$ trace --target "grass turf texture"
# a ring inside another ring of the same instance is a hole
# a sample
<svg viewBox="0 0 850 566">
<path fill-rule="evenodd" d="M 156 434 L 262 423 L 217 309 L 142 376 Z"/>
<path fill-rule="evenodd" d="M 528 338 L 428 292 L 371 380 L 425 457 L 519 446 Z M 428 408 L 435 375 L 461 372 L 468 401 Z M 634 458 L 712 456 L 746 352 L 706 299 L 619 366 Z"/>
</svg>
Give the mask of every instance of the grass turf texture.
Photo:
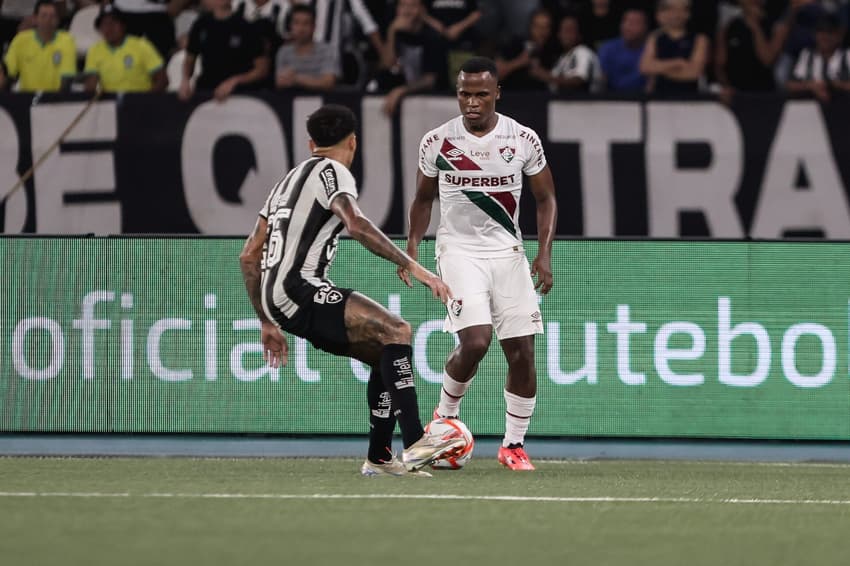
<svg viewBox="0 0 850 566">
<path fill-rule="evenodd" d="M 493 460 L 477 459 L 461 471 L 435 472 L 435 478 L 360 478 L 358 461 L 347 459 L 213 459 L 145 458 L 134 459 L 0 458 L 0 563 L 12 565 L 45 564 L 116 565 L 323 564 L 346 565 L 383 563 L 412 564 L 629 564 L 676 565 L 847 564 L 850 547 L 850 467 L 838 465 L 789 465 L 638 461 L 555 462 L 539 461 L 536 473 L 514 473 L 500 468 Z M 528 499 L 512 500 L 406 498 L 407 496 L 515 496 Z M 313 494 L 356 496 L 393 493 L 398 499 L 309 498 Z M 534 498 L 581 498 L 577 501 L 529 499 Z M 662 501 L 618 500 L 662 497 Z"/>
</svg>

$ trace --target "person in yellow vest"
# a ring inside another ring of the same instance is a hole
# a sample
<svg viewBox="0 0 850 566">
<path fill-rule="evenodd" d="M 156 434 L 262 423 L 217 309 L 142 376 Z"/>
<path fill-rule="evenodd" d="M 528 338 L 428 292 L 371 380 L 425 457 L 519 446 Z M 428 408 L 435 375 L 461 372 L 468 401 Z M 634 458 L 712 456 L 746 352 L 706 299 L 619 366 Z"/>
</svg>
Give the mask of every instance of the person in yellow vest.
<svg viewBox="0 0 850 566">
<path fill-rule="evenodd" d="M 53 0 L 39 0 L 34 7 L 35 28 L 19 32 L 12 41 L 4 58 L 6 73 L 0 72 L 0 89 L 8 83 L 17 79 L 20 92 L 52 92 L 64 90 L 77 72 L 75 43 L 72 36 L 67 32 L 58 29 L 59 19 L 56 5 Z"/>
<path fill-rule="evenodd" d="M 85 89 L 93 93 L 99 82 L 104 92 L 163 92 L 168 84 L 164 68 L 164 61 L 151 42 L 144 38 L 127 34 L 124 14 L 112 5 L 105 4 L 95 21 L 95 26 L 103 38 L 88 50 L 85 61 L 84 72 L 87 76 L 85 80 Z"/>
</svg>

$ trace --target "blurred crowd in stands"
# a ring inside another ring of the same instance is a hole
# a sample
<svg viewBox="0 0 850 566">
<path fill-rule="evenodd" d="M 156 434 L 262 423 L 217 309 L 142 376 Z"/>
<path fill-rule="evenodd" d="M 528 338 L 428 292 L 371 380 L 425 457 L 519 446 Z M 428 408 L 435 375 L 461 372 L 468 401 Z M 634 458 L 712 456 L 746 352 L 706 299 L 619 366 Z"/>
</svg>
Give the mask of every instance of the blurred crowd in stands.
<svg viewBox="0 0 850 566">
<path fill-rule="evenodd" d="M 495 58 L 504 90 L 517 91 L 648 93 L 659 97 L 711 91 L 725 99 L 738 92 L 803 91 L 825 102 L 837 91 L 850 91 L 850 55 L 847 28 L 850 17 L 850 0 L 114 0 L 106 4 L 91 0 L 0 0 L 0 44 L 3 53 L 0 88 L 26 92 L 72 90 L 115 92 L 173 91 L 185 101 L 196 91 L 211 92 L 219 100 L 235 92 L 268 89 L 310 91 L 338 89 L 385 94 L 385 111 L 392 115 L 405 95 L 417 92 L 448 92 L 462 61 L 476 54 Z"/>
</svg>

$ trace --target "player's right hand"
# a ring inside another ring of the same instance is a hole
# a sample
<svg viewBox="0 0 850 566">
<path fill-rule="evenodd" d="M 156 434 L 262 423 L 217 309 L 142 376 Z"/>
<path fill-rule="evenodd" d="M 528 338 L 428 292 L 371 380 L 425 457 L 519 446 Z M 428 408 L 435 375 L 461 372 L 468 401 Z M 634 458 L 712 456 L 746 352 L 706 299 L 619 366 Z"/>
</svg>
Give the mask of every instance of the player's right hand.
<svg viewBox="0 0 850 566">
<path fill-rule="evenodd" d="M 417 263 L 412 267 L 410 272 L 415 278 L 428 287 L 431 291 L 433 296 L 445 304 L 451 299 L 451 290 L 438 276 L 424 268 Z"/>
<path fill-rule="evenodd" d="M 412 282 L 409 270 L 407 268 L 399 266 L 397 269 L 397 274 L 400 280 L 402 280 L 408 287 L 412 288 Z"/>
<path fill-rule="evenodd" d="M 397 269 L 397 275 L 409 288 L 413 287 L 409 268 L 404 267 L 400 266 Z M 408 247 L 406 253 L 416 262 L 418 255 L 418 249 Z"/>
<path fill-rule="evenodd" d="M 263 344 L 263 359 L 267 362 L 270 367 L 275 368 L 285 366 L 288 360 L 288 346 L 286 338 L 282 331 L 270 321 L 263 321 L 261 325 L 261 340 Z"/>
</svg>

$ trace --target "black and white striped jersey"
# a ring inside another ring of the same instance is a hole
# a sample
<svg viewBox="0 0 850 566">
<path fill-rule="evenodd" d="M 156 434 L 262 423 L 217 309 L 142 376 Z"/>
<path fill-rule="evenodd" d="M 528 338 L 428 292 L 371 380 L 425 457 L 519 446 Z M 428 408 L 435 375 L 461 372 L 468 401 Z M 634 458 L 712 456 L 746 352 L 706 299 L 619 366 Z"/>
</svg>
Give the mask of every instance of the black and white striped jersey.
<svg viewBox="0 0 850 566">
<path fill-rule="evenodd" d="M 343 228 L 342 222 L 330 209 L 330 202 L 343 192 L 357 198 L 356 182 L 347 167 L 329 158 L 313 157 L 306 160 L 292 170 L 274 187 L 260 213 L 268 222 L 266 244 L 263 251 L 261 289 L 262 306 L 268 316 L 282 325 L 296 314 L 301 307 L 312 301 L 318 290 L 333 284 L 326 277 L 336 252 L 338 235 Z"/>
<path fill-rule="evenodd" d="M 850 81 L 850 50 L 838 49 L 827 59 L 814 49 L 806 48 L 799 55 L 792 71 L 792 79 L 799 81 L 809 81 L 813 80 L 826 81 Z"/>
</svg>

